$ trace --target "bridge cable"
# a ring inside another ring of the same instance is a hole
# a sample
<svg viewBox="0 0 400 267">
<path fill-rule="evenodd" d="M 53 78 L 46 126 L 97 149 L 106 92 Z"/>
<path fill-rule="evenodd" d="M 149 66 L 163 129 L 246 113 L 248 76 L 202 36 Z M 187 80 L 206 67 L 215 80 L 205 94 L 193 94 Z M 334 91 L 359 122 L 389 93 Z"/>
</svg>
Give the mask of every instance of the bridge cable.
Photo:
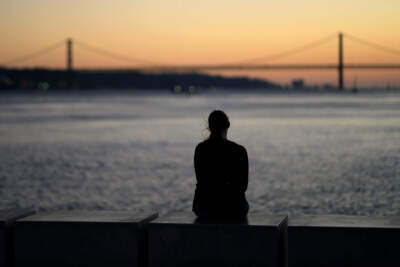
<svg viewBox="0 0 400 267">
<path fill-rule="evenodd" d="M 346 34 L 343 35 L 349 39 L 373 48 L 384 51 L 391 54 L 400 55 L 400 50 L 391 48 L 375 43 L 368 41 L 365 40 L 354 36 L 346 33 Z"/>
<path fill-rule="evenodd" d="M 38 51 L 32 53 L 17 57 L 13 59 L 0 64 L 1 65 L 7 66 L 8 65 L 12 65 L 20 62 L 23 61 L 31 60 L 32 59 L 48 53 L 66 44 L 64 40 L 42 49 L 41 49 Z"/>
<path fill-rule="evenodd" d="M 314 48 L 332 40 L 337 38 L 337 37 L 336 33 L 335 35 L 330 35 L 326 37 L 301 46 L 296 47 L 292 49 L 288 50 L 278 53 L 266 56 L 250 59 L 233 62 L 224 64 L 220 64 L 222 65 L 239 64 L 237 65 L 245 64 L 249 62 L 260 61 L 270 61 L 278 59 L 292 55 Z"/>
<path fill-rule="evenodd" d="M 96 47 L 80 41 L 74 41 L 74 43 L 80 47 L 97 54 L 115 59 L 121 60 L 132 63 L 137 64 L 139 63 L 144 64 L 155 66 L 160 65 L 156 63 L 151 61 L 150 61 L 137 58 L 127 57 L 127 56 L 108 51 L 104 49 Z"/>
</svg>

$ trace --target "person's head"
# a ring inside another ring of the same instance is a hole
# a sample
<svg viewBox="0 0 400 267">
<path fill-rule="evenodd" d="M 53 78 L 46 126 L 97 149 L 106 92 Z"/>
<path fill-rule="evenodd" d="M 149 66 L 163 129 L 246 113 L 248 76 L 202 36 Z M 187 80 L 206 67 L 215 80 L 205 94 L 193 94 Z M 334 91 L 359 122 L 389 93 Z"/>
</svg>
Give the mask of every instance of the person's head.
<svg viewBox="0 0 400 267">
<path fill-rule="evenodd" d="M 227 136 L 227 131 L 230 126 L 229 118 L 228 117 L 223 111 L 219 110 L 215 110 L 210 113 L 210 114 L 208 118 L 208 128 L 210 132 L 210 136 L 216 136 L 226 138 Z"/>
</svg>

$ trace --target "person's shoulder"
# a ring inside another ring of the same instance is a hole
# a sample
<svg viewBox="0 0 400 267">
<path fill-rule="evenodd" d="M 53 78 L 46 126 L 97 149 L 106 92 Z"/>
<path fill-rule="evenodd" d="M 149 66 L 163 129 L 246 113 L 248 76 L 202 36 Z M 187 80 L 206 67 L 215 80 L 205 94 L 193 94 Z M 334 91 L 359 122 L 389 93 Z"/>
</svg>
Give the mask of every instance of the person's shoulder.
<svg viewBox="0 0 400 267">
<path fill-rule="evenodd" d="M 206 145 L 207 147 L 207 141 L 209 140 L 205 140 L 200 142 L 196 145 L 195 151 L 196 150 L 203 149 Z"/>
<path fill-rule="evenodd" d="M 247 152 L 244 146 L 241 145 L 235 142 L 230 140 L 226 140 L 227 144 L 234 149 L 241 152 L 246 152 L 247 154 Z"/>
</svg>

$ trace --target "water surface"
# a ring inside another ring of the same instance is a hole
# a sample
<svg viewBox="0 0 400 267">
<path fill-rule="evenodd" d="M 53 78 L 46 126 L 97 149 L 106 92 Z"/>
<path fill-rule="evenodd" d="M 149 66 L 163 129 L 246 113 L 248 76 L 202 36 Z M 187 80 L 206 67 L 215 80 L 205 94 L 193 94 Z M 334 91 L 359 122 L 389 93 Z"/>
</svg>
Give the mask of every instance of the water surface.
<svg viewBox="0 0 400 267">
<path fill-rule="evenodd" d="M 364 93 L 356 94 L 342 93 L 272 94 L 250 93 L 212 93 L 189 96 L 155 92 L 148 93 L 107 91 L 99 93 L 75 93 L 8 95 L 0 95 L 0 208 L 33 206 L 42 210 L 94 209 L 129 210 L 156 210 L 162 213 L 180 210 L 190 210 L 195 182 L 193 167 L 193 152 L 197 143 L 207 137 L 206 120 L 208 113 L 216 108 L 225 110 L 232 120 L 228 138 L 245 146 L 249 154 L 250 180 L 247 195 L 253 212 L 280 213 L 400 215 L 400 93 Z"/>
</svg>

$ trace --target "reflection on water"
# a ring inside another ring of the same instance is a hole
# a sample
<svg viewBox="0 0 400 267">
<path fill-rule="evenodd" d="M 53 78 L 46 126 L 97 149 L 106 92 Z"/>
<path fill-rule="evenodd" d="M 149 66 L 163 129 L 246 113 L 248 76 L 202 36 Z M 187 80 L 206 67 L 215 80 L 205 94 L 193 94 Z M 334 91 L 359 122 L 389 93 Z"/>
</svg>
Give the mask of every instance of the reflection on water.
<svg viewBox="0 0 400 267">
<path fill-rule="evenodd" d="M 190 209 L 194 189 L 193 151 L 196 144 L 207 136 L 206 117 L 213 108 L 225 109 L 231 120 L 229 137 L 248 148 L 250 164 L 250 178 L 248 197 L 252 212 L 306 213 L 383 214 L 400 214 L 400 94 L 381 93 L 343 94 L 265 94 L 251 93 L 207 94 L 189 97 L 157 93 L 104 93 L 98 94 L 0 95 L 0 208 L 33 205 L 43 210 L 78 209 L 158 210 L 162 212 Z"/>
</svg>

